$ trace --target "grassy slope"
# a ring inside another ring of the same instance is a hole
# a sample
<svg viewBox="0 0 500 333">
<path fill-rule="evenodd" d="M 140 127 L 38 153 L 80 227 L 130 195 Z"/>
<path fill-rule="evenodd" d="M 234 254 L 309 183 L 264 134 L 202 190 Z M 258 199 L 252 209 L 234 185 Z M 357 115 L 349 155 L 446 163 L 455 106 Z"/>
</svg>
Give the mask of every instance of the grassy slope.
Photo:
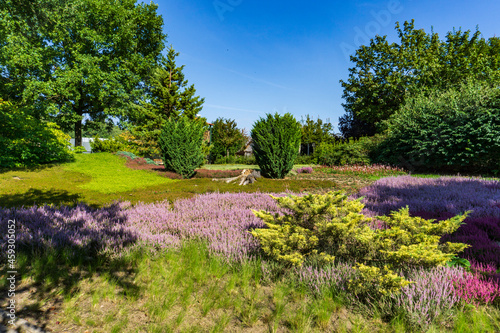
<svg viewBox="0 0 500 333">
<path fill-rule="evenodd" d="M 125 167 L 126 160 L 106 153 L 78 155 L 75 162 L 61 165 L 47 166 L 31 169 L 7 171 L 0 172 L 0 207 L 29 206 L 35 204 L 63 204 L 70 205 L 81 202 L 96 206 L 106 205 L 116 200 L 123 200 L 133 202 L 152 202 L 161 201 L 166 199 L 171 201 L 192 196 L 196 194 L 219 191 L 224 192 L 277 192 L 290 191 L 295 192 L 306 191 L 324 191 L 344 186 L 347 190 L 354 191 L 357 185 L 351 181 L 342 186 L 342 182 L 304 179 L 274 180 L 261 178 L 254 184 L 245 186 L 215 182 L 209 179 L 172 180 L 159 176 L 153 172 L 142 170 L 132 170 Z"/>
<path fill-rule="evenodd" d="M 133 170 L 125 166 L 125 160 L 118 156 L 106 153 L 100 153 L 96 154 L 77 154 L 75 162 L 64 166 L 63 170 L 77 172 L 91 177 L 91 181 L 78 187 L 102 193 L 116 193 L 125 192 L 150 186 L 166 184 L 176 181 L 165 178 L 159 177 L 151 173 L 138 170 Z"/>
</svg>

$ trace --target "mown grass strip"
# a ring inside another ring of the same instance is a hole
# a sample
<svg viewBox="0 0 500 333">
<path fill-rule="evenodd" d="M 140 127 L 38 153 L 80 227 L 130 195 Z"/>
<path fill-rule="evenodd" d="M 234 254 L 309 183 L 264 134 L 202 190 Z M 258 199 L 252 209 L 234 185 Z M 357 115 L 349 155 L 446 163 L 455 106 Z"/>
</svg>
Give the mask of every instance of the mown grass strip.
<svg viewBox="0 0 500 333">
<path fill-rule="evenodd" d="M 65 170 L 79 172 L 92 177 L 91 181 L 80 186 L 81 188 L 103 193 L 113 193 L 130 191 L 135 189 L 175 182 L 175 180 L 168 179 L 147 171 L 137 170 L 133 170 L 125 166 L 125 159 L 108 153 L 99 153 L 95 154 L 80 154 L 76 156 L 76 161 L 63 166 Z"/>
</svg>

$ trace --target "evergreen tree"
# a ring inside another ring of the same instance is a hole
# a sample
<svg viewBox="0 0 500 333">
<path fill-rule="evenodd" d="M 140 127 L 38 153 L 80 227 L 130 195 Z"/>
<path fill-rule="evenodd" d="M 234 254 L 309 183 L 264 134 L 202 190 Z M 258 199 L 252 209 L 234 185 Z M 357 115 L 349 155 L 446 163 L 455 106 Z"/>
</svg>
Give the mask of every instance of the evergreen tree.
<svg viewBox="0 0 500 333">
<path fill-rule="evenodd" d="M 182 116 L 192 119 L 196 118 L 201 110 L 205 99 L 195 95 L 197 94 L 194 85 L 189 85 L 183 73 L 184 65 L 177 67 L 175 59 L 179 54 L 170 46 L 167 56 L 162 58 L 159 66 L 155 68 L 149 81 L 146 93 L 143 97 L 143 102 L 136 106 L 129 119 L 132 126 L 132 132 L 140 144 L 143 155 L 156 156 L 159 154 L 158 140 L 161 130 L 168 119 L 178 119 Z"/>
<path fill-rule="evenodd" d="M 186 116 L 192 120 L 201 110 L 205 99 L 195 96 L 196 90 L 193 85 L 189 85 L 183 73 L 184 65 L 177 67 L 175 59 L 179 54 L 171 46 L 166 58 L 162 59 L 161 64 L 154 72 L 150 88 L 151 92 L 151 103 L 153 110 L 165 120 L 171 117 L 177 118 L 182 115 Z"/>
<path fill-rule="evenodd" d="M 181 175 L 185 178 L 191 178 L 195 173 L 195 169 L 201 166 L 204 160 L 203 147 L 203 136 L 206 129 L 206 124 L 203 120 L 197 119 L 192 120 L 187 117 L 183 116 L 178 119 L 172 117 L 165 121 L 159 140 L 159 145 L 161 149 L 162 157 L 164 164 L 166 170 L 175 172 Z"/>
<path fill-rule="evenodd" d="M 279 178 L 283 179 L 293 167 L 293 165 L 299 153 L 301 133 L 301 127 L 299 122 L 289 112 L 282 116 L 277 113 L 275 115 L 267 114 L 266 118 L 261 118 L 255 123 L 251 132 L 253 151 L 258 165 L 261 170 L 262 176 L 270 178 Z"/>
</svg>

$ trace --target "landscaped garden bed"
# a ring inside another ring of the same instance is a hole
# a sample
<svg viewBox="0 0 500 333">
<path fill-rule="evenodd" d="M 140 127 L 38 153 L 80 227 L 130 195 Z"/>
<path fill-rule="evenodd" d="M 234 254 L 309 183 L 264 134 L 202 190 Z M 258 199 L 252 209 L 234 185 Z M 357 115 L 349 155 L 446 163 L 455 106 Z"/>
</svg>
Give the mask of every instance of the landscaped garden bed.
<svg viewBox="0 0 500 333">
<path fill-rule="evenodd" d="M 497 251 L 500 192 L 498 181 L 456 177 L 438 178 L 423 178 L 400 176 L 383 178 L 363 189 L 355 196 L 363 196 L 364 214 L 368 216 L 385 215 L 409 204 L 411 214 L 429 218 L 445 219 L 472 209 L 463 226 L 454 234 L 443 239 L 473 245 L 461 256 L 471 260 L 471 269 L 464 266 L 412 269 L 404 274 L 412 283 L 396 293 L 375 299 L 360 298 L 349 292 L 349 282 L 356 274 L 351 263 L 340 260 L 323 266 L 307 264 L 291 270 L 261 255 L 258 242 L 248 231 L 265 226 L 251 211 L 261 209 L 271 212 L 283 212 L 268 193 L 207 193 L 180 200 L 133 204 L 122 202 L 99 208 L 93 208 L 82 204 L 72 207 L 37 206 L 29 208 L 0 209 L 1 222 L 11 219 L 18 221 L 19 268 L 25 290 L 37 290 L 32 296 L 23 294 L 28 308 L 21 313 L 36 322 L 42 313 L 48 329 L 56 331 L 63 329 L 77 332 L 104 327 L 108 331 L 116 327 L 129 330 L 181 330 L 197 326 L 201 331 L 215 328 L 232 330 L 242 326 L 262 330 L 272 327 L 291 331 L 309 329 L 318 331 L 347 330 L 368 327 L 376 331 L 390 331 L 402 327 L 416 331 L 431 329 L 449 330 L 481 324 L 484 332 L 498 330 L 500 290 L 498 276 L 498 263 L 491 254 Z M 57 292 L 67 297 L 63 304 L 46 306 L 39 302 L 47 298 L 58 298 Z M 137 313 L 148 319 L 140 322 L 129 320 L 131 313 Z"/>
</svg>

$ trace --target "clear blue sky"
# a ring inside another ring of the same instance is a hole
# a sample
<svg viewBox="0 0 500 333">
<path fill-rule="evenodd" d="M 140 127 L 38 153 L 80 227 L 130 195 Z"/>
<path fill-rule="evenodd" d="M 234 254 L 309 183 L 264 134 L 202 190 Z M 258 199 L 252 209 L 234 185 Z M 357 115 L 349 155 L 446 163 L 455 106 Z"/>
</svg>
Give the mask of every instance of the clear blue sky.
<svg viewBox="0 0 500 333">
<path fill-rule="evenodd" d="M 306 114 L 333 122 L 336 133 L 338 119 L 344 112 L 342 106 L 342 90 L 339 80 L 348 78 L 348 68 L 352 66 L 347 55 L 377 34 L 388 35 L 390 41 L 396 41 L 394 22 L 415 19 L 415 26 L 430 33 L 432 27 L 443 38 L 452 28 L 475 31 L 477 25 L 485 38 L 500 35 L 500 2 L 491 0 L 478 2 L 457 0 L 453 1 L 428 0 L 340 1 L 182 0 L 156 0 L 164 20 L 164 30 L 168 35 L 167 43 L 172 45 L 180 55 L 177 59 L 177 65 L 185 65 L 184 73 L 190 84 L 194 83 L 198 94 L 206 99 L 201 115 L 212 121 L 219 117 L 235 119 L 239 127 L 250 131 L 254 122 L 267 113 L 291 113 L 299 120 Z"/>
</svg>

